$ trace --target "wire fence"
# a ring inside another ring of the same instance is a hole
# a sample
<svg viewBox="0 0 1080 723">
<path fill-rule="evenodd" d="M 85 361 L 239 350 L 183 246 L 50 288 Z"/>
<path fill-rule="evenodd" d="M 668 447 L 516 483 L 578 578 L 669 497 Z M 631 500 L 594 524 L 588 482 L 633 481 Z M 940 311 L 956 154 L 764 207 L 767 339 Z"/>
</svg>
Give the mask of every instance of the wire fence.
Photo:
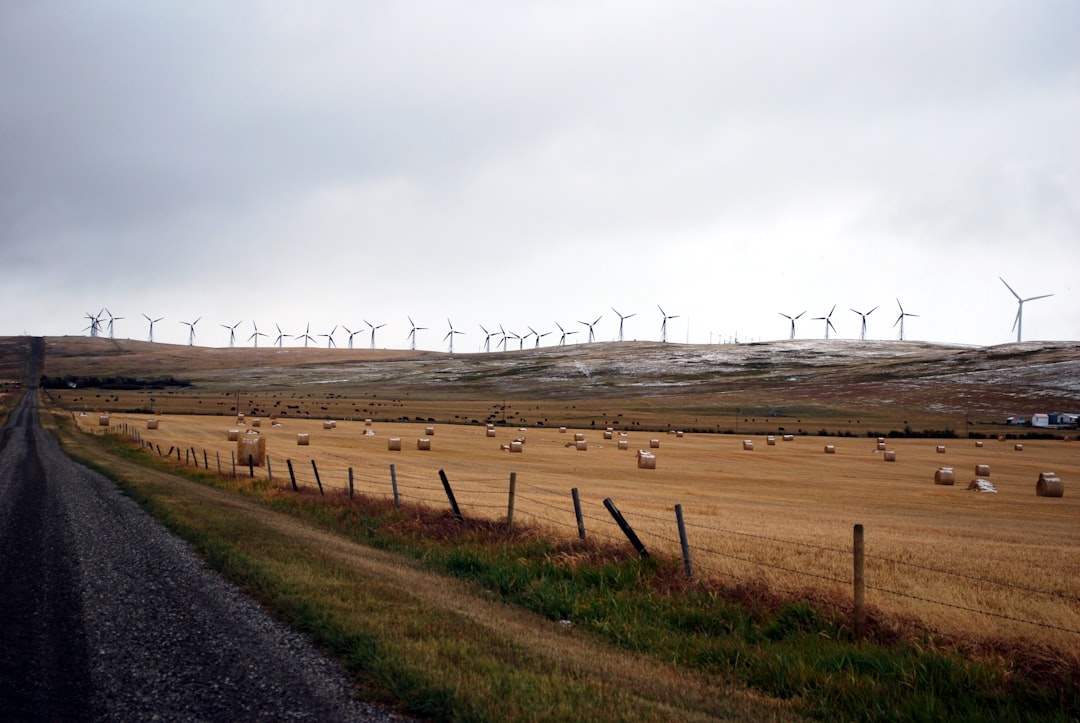
<svg viewBox="0 0 1080 723">
<path fill-rule="evenodd" d="M 695 577 L 740 582 L 755 580 L 767 583 L 770 588 L 790 596 L 805 595 L 808 590 L 830 591 L 832 600 L 851 598 L 856 575 L 853 563 L 854 545 L 833 546 L 722 527 L 711 521 L 682 520 L 686 539 L 679 532 L 676 516 L 662 517 L 650 509 L 631 509 L 624 515 L 648 551 L 676 557 L 683 556 L 689 570 L 692 563 Z M 437 509 L 449 509 L 448 489 L 426 469 L 351 467 L 338 461 L 320 462 L 264 457 L 256 465 L 253 460 L 223 459 L 221 453 L 174 446 L 166 449 L 142 440 L 141 432 L 128 424 L 104 425 L 88 428 L 98 434 L 123 434 L 160 456 L 174 458 L 180 465 L 206 469 L 213 473 L 339 496 L 357 496 Z M 1080 610 L 1080 596 L 1074 594 L 871 553 L 864 555 L 870 579 L 903 580 L 904 586 L 866 583 L 866 591 L 914 603 L 1079 636 L 1080 628 L 991 609 L 990 601 L 1007 610 L 1010 606 L 997 600 L 1004 594 L 1045 599 L 1059 605 L 1062 615 Z M 451 471 L 448 479 L 454 501 L 464 517 L 491 521 L 530 520 L 558 535 L 593 538 L 622 545 L 627 538 L 602 500 L 580 497 L 574 489 L 555 489 L 517 480 L 516 485 L 508 485 L 508 480 L 475 475 L 456 482 Z M 980 607 L 958 601 L 957 590 L 990 602 Z"/>
</svg>

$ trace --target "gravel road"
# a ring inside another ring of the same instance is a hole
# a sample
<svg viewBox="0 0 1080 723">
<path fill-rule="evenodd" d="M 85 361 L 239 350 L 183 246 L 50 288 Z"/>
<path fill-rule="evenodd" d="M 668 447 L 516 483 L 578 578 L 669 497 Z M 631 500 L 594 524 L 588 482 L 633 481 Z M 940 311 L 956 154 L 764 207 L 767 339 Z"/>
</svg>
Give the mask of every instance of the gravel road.
<svg viewBox="0 0 1080 723">
<path fill-rule="evenodd" d="M 341 668 L 320 655 L 306 639 L 271 619 L 266 612 L 202 565 L 189 546 L 143 512 L 106 478 L 70 460 L 39 423 L 34 389 L 30 389 L 0 433 L 0 720 L 217 721 L 272 720 L 387 721 L 401 718 L 353 699 L 355 692 Z"/>
</svg>

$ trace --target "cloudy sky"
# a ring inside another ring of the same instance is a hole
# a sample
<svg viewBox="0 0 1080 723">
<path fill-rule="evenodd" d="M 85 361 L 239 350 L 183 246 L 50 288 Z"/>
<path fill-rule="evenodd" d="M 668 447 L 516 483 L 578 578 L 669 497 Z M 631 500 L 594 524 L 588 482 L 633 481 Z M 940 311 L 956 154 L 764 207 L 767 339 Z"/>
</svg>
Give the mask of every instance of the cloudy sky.
<svg viewBox="0 0 1080 723">
<path fill-rule="evenodd" d="M 908 339 L 981 345 L 1013 342 L 1017 304 L 1000 275 L 1023 297 L 1054 294 L 1024 306 L 1024 340 L 1080 340 L 1080 5 L 1073 0 L 1010 0 L 610 2 L 136 2 L 0 2 L 0 335 L 85 335 L 86 313 L 112 312 L 116 337 L 146 339 L 151 315 L 156 341 L 188 343 L 188 322 L 200 317 L 195 343 L 222 347 L 238 321 L 237 342 L 249 344 L 254 324 L 269 335 L 326 334 L 337 324 L 358 332 L 354 344 L 370 344 L 365 320 L 378 326 L 377 347 L 408 348 L 409 316 L 419 325 L 418 348 L 447 349 L 448 317 L 459 331 L 455 351 L 477 351 L 487 329 L 550 332 L 542 344 L 558 343 L 558 323 L 580 343 L 594 319 L 596 340 L 614 340 L 622 311 L 626 339 L 659 339 L 663 306 L 669 342 L 713 343 L 787 338 L 795 314 L 799 338 L 822 338 L 833 305 L 831 337 L 858 338 L 864 310 L 869 338 L 894 340 L 902 302 Z"/>
</svg>

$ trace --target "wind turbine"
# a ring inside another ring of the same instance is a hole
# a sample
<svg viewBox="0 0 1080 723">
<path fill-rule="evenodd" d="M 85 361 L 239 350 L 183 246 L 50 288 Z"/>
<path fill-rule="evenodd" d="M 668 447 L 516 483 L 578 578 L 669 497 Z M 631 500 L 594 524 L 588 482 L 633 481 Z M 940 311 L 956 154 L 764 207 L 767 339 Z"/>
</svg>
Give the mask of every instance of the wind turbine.
<svg viewBox="0 0 1080 723">
<path fill-rule="evenodd" d="M 310 335 L 310 322 L 308 322 L 306 326 L 305 333 L 294 337 L 296 339 L 303 339 L 305 348 L 307 347 L 309 342 L 314 342 L 315 340 Z"/>
<path fill-rule="evenodd" d="M 101 316 L 104 311 L 104 308 L 98 315 L 94 315 L 88 312 L 84 317 L 90 321 L 89 325 L 83 330 L 90 330 L 90 337 L 96 337 L 99 335 L 100 331 Z"/>
<path fill-rule="evenodd" d="M 354 336 L 361 332 L 357 331 L 353 331 L 346 326 L 342 325 L 342 327 L 348 335 L 348 348 L 353 350 L 354 344 Z"/>
<path fill-rule="evenodd" d="M 909 316 L 916 317 L 919 315 L 905 312 L 897 297 L 898 306 L 900 309 L 900 313 L 894 325 L 895 328 L 899 323 L 899 340 L 903 341 L 905 337 L 904 332 L 904 319 Z"/>
<path fill-rule="evenodd" d="M 831 322 L 831 317 L 836 307 L 834 303 L 834 305 L 826 317 L 816 317 L 811 320 L 821 320 L 825 321 L 825 339 L 828 340 L 829 338 L 829 331 L 831 327 L 834 332 L 835 328 Z"/>
<path fill-rule="evenodd" d="M 531 333 L 535 338 L 534 348 L 540 348 L 541 339 L 546 336 L 551 334 L 552 332 L 537 333 L 531 326 L 527 328 L 529 328 Z"/>
<path fill-rule="evenodd" d="M 1003 278 L 999 277 L 1003 283 L 1016 298 L 1018 302 L 1018 309 L 1017 314 L 1014 320 L 1013 328 L 1017 330 L 1017 343 L 1021 342 L 1022 326 L 1022 315 L 1023 305 L 1025 302 L 1050 297 L 1054 294 L 1048 294 L 1031 297 L 1024 299 L 1011 288 Z"/>
<path fill-rule="evenodd" d="M 158 322 L 164 319 L 164 317 L 154 319 L 147 315 L 148 314 L 143 313 L 143 316 L 148 320 L 149 324 L 149 330 L 148 341 L 153 343 L 153 325 Z"/>
<path fill-rule="evenodd" d="M 254 347 L 258 349 L 258 338 L 261 336 L 266 337 L 268 334 L 263 333 L 258 330 L 256 322 L 252 321 L 254 330 L 252 335 L 248 337 L 248 341 L 254 341 Z"/>
<path fill-rule="evenodd" d="M 495 332 L 489 332 L 481 323 L 480 327 L 485 334 L 484 343 L 484 352 L 490 352 L 490 340 L 494 333 Z"/>
<path fill-rule="evenodd" d="M 449 340 L 449 353 L 452 354 L 454 353 L 453 344 L 454 335 L 460 334 L 464 334 L 465 332 L 455 330 L 452 325 L 452 323 L 449 318 L 447 318 L 449 330 L 446 336 L 444 337 L 444 341 Z"/>
<path fill-rule="evenodd" d="M 878 307 L 873 307 L 870 311 L 864 313 L 853 309 L 849 309 L 861 317 L 861 323 L 860 340 L 866 340 L 867 317 Z"/>
<path fill-rule="evenodd" d="M 327 339 L 327 347 L 328 349 L 336 346 L 336 342 L 334 340 L 333 335 L 336 331 L 338 327 L 336 324 L 331 331 L 326 334 L 321 334 L 317 336 L 328 338 Z"/>
<path fill-rule="evenodd" d="M 561 334 L 558 346 L 564 346 L 566 342 L 566 337 L 571 334 L 578 333 L 577 331 L 567 331 L 557 322 L 555 323 L 560 330 Z"/>
<path fill-rule="evenodd" d="M 506 350 L 507 339 L 509 335 L 500 323 L 500 333 L 501 339 L 497 346 L 497 348 L 500 344 L 505 352 Z"/>
<path fill-rule="evenodd" d="M 624 325 L 624 321 L 634 316 L 636 316 L 636 312 L 627 315 L 623 315 L 617 310 L 613 307 L 611 307 L 616 314 L 619 318 L 619 324 L 618 341 L 621 342 L 624 340 L 623 331 Z"/>
<path fill-rule="evenodd" d="M 220 326 L 229 330 L 229 348 L 233 348 L 235 341 L 235 331 L 243 321 L 238 321 L 235 325 L 229 326 L 231 325 L 221 324 Z"/>
<path fill-rule="evenodd" d="M 506 337 L 508 337 L 519 340 L 519 350 L 521 349 L 522 345 L 521 341 L 521 337 L 512 331 L 506 331 L 505 333 Z M 504 345 L 504 351 L 505 349 L 505 343 Z"/>
<path fill-rule="evenodd" d="M 411 329 L 408 336 L 410 343 L 410 350 L 416 350 L 416 332 L 420 330 L 426 330 L 426 327 L 420 327 L 416 325 L 410 317 L 407 317 L 410 323 Z"/>
<path fill-rule="evenodd" d="M 275 326 L 278 332 L 278 336 L 276 338 L 274 343 L 280 348 L 282 347 L 283 341 L 286 335 L 281 329 L 279 325 L 275 322 Z"/>
<path fill-rule="evenodd" d="M 794 316 L 790 316 L 781 312 L 780 311 L 780 315 L 790 320 L 790 339 L 795 339 L 795 321 L 805 314 L 805 309 L 804 311 Z"/>
<path fill-rule="evenodd" d="M 109 310 L 105 307 L 104 312 L 109 316 L 108 325 L 108 334 L 110 339 L 114 338 L 114 321 L 124 319 L 124 317 L 114 317 Z"/>
<path fill-rule="evenodd" d="M 184 325 L 189 326 L 189 346 L 192 346 L 194 341 L 195 335 L 195 326 L 202 317 L 198 317 L 197 319 L 191 322 L 180 322 Z"/>
<path fill-rule="evenodd" d="M 368 320 L 364 320 L 364 323 L 369 326 L 371 330 L 370 343 L 370 348 L 375 350 L 375 333 L 377 329 L 381 328 L 386 325 L 385 323 L 376 325 L 371 324 Z"/>
<path fill-rule="evenodd" d="M 528 338 L 536 333 L 531 327 L 527 327 L 531 331 L 523 336 L 519 337 L 519 350 L 522 350 L 524 341 L 528 339 Z"/>
<path fill-rule="evenodd" d="M 599 321 L 602 317 L 602 314 L 592 323 L 581 321 L 577 322 L 588 327 L 588 343 L 594 342 L 595 338 L 594 327 Z"/>
<path fill-rule="evenodd" d="M 660 310 L 662 315 L 661 336 L 661 342 L 667 342 L 667 323 L 669 319 L 678 318 L 678 315 L 667 315 L 665 311 L 658 304 L 658 309 Z"/>
</svg>

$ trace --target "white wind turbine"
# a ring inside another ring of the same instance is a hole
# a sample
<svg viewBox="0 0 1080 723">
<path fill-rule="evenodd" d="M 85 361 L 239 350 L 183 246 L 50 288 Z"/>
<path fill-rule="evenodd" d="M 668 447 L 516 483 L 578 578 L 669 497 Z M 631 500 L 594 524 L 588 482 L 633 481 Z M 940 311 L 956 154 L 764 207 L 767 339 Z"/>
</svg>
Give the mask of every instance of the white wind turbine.
<svg viewBox="0 0 1080 723">
<path fill-rule="evenodd" d="M 452 323 L 449 318 L 447 318 L 449 329 L 448 333 L 444 337 L 444 341 L 449 340 L 449 353 L 454 354 L 454 335 L 464 334 L 465 332 L 455 330 L 452 325 Z"/>
<path fill-rule="evenodd" d="M 84 317 L 90 321 L 88 327 L 84 328 L 84 331 L 89 330 L 91 337 L 97 337 L 101 330 L 101 316 L 104 312 L 103 308 L 96 316 L 88 312 Z"/>
<path fill-rule="evenodd" d="M 829 334 L 830 328 L 835 332 L 835 328 L 831 322 L 831 316 L 835 310 L 836 306 L 835 304 L 827 315 L 823 317 L 816 317 L 811 320 L 821 320 L 825 321 L 825 335 L 824 337 L 827 341 L 829 338 Z"/>
<path fill-rule="evenodd" d="M 221 327 L 229 330 L 229 339 L 228 344 L 229 348 L 233 348 L 235 343 L 235 331 L 243 321 L 239 321 L 234 325 L 230 326 L 225 324 L 220 324 Z"/>
<path fill-rule="evenodd" d="M 853 309 L 849 309 L 861 317 L 861 323 L 860 340 L 865 340 L 866 336 L 867 322 L 867 317 L 878 307 L 874 307 L 869 311 L 864 313 Z"/>
<path fill-rule="evenodd" d="M 494 333 L 495 332 L 489 332 L 481 323 L 480 327 L 485 336 L 483 344 L 483 348 L 485 352 L 490 352 L 490 340 Z"/>
<path fill-rule="evenodd" d="M 295 339 L 304 339 L 304 348 L 308 347 L 308 342 L 313 342 L 316 340 L 310 336 L 310 321 L 306 326 L 304 334 L 295 336 Z"/>
<path fill-rule="evenodd" d="M 425 330 L 428 328 L 417 326 L 411 317 L 407 317 L 411 328 L 408 336 L 410 343 L 410 350 L 416 350 L 416 332 L 420 330 Z"/>
<path fill-rule="evenodd" d="M 281 329 L 279 324 L 275 323 L 275 326 L 278 332 L 277 336 L 274 343 L 280 348 L 281 348 L 283 344 L 283 339 L 287 336 Z"/>
<path fill-rule="evenodd" d="M 678 315 L 667 315 L 665 311 L 658 304 L 658 309 L 660 310 L 662 315 L 661 336 L 661 342 L 667 342 L 667 323 L 669 319 L 678 318 Z"/>
<path fill-rule="evenodd" d="M 258 338 L 261 336 L 266 338 L 267 334 L 263 333 L 258 330 L 257 325 L 255 321 L 252 321 L 254 330 L 251 336 L 248 337 L 248 341 L 254 341 L 254 347 L 258 349 Z"/>
<path fill-rule="evenodd" d="M 530 326 L 529 328 L 531 333 L 535 339 L 534 348 L 539 348 L 541 343 L 542 338 L 546 336 L 551 334 L 552 332 L 548 332 L 540 333 L 535 330 Z"/>
<path fill-rule="evenodd" d="M 1017 342 L 1022 342 L 1022 312 L 1024 303 L 1030 301 L 1050 297 L 1054 294 L 1047 294 L 1025 298 L 1021 298 L 1003 278 L 999 277 L 1003 283 L 1016 298 L 1018 302 L 1018 309 L 1017 314 L 1014 320 L 1013 328 L 1017 331 Z"/>
<path fill-rule="evenodd" d="M 590 343 L 594 341 L 595 337 L 594 326 L 599 322 L 603 315 L 597 317 L 597 319 L 591 323 L 583 321 L 578 321 L 579 324 L 585 325 L 588 329 L 588 335 L 587 342 Z"/>
<path fill-rule="evenodd" d="M 790 320 L 790 339 L 795 339 L 796 334 L 795 329 L 795 321 L 805 314 L 805 309 L 804 311 L 794 316 L 790 316 L 781 312 L 780 311 L 780 315 Z"/>
<path fill-rule="evenodd" d="M 371 331 L 370 340 L 370 349 L 375 349 L 375 334 L 376 330 L 385 326 L 385 323 L 376 325 L 374 325 L 370 322 L 364 319 L 364 323 L 369 327 Z"/>
<path fill-rule="evenodd" d="M 339 326 L 335 325 L 330 332 L 326 334 L 321 334 L 317 336 L 328 338 L 327 339 L 327 348 L 336 347 L 336 343 L 333 336 Z"/>
<path fill-rule="evenodd" d="M 556 321 L 556 326 L 560 329 L 561 334 L 558 346 L 564 346 L 566 343 L 566 336 L 579 332 L 575 331 L 567 331 Z"/>
<path fill-rule="evenodd" d="M 894 323 L 894 327 L 899 326 L 899 340 L 903 341 L 905 339 L 904 322 L 905 317 L 916 317 L 919 315 L 905 312 L 897 297 L 897 301 L 900 313 L 897 319 Z"/>
<path fill-rule="evenodd" d="M 153 328 L 154 324 L 164 319 L 164 317 L 157 318 L 155 319 L 144 313 L 143 315 L 149 323 L 149 328 L 148 341 L 153 343 Z"/>
<path fill-rule="evenodd" d="M 108 335 L 110 339 L 114 338 L 114 322 L 117 320 L 121 320 L 125 317 L 114 317 L 110 311 L 105 307 L 104 312 L 109 316 L 108 323 Z"/>
<path fill-rule="evenodd" d="M 620 312 L 613 307 L 611 307 L 619 318 L 619 322 L 618 341 L 621 342 L 624 340 L 624 321 L 637 315 L 636 312 L 626 315 L 621 314 Z"/>
<path fill-rule="evenodd" d="M 194 341 L 195 335 L 195 326 L 201 319 L 201 317 L 197 317 L 194 321 L 190 322 L 180 322 L 184 325 L 189 326 L 189 346 L 192 346 Z"/>
</svg>

